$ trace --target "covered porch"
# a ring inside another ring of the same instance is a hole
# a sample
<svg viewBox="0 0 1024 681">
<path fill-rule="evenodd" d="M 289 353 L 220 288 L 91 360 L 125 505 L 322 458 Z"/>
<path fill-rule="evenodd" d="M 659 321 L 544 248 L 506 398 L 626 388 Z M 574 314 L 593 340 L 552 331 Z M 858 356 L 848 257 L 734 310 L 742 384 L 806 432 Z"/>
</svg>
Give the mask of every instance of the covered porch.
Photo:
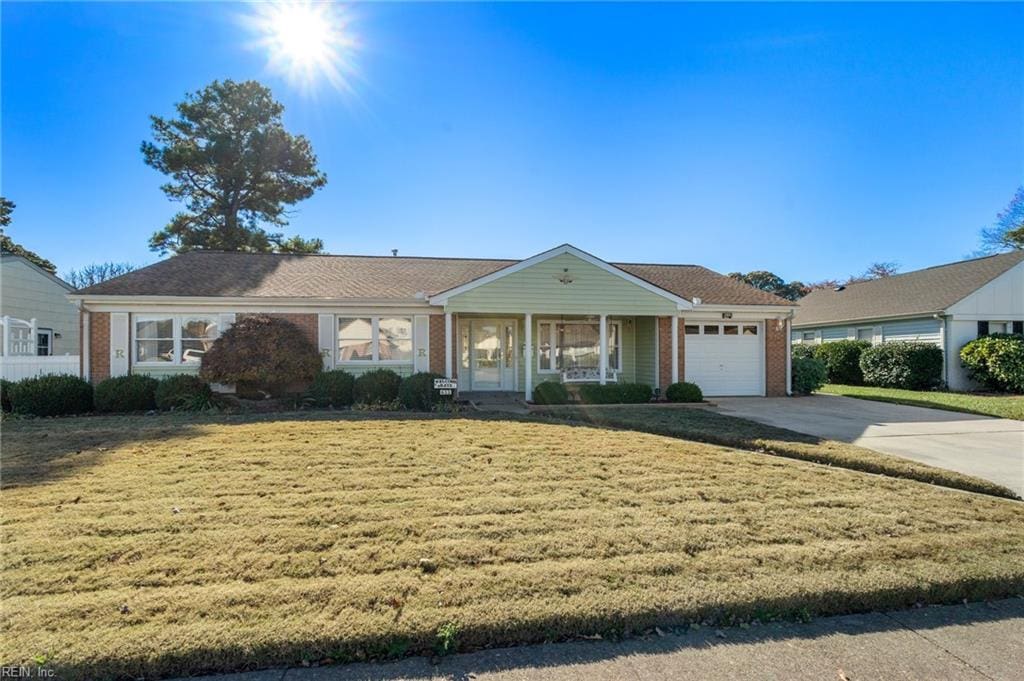
<svg viewBox="0 0 1024 681">
<path fill-rule="evenodd" d="M 587 383 L 642 383 L 659 388 L 657 318 L 652 316 L 553 314 L 520 314 L 452 313 L 445 314 L 445 347 L 452 350 L 446 353 L 445 374 L 458 380 L 460 392 L 484 392 L 501 391 L 522 393 L 526 399 L 531 399 L 533 387 L 544 381 L 558 381 L 570 386 Z"/>
</svg>

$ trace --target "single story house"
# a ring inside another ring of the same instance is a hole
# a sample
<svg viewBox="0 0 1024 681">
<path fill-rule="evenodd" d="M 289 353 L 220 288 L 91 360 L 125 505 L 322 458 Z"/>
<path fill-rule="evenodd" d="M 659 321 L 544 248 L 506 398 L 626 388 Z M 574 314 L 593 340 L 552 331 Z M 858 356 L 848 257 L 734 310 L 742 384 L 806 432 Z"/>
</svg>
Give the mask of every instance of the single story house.
<svg viewBox="0 0 1024 681">
<path fill-rule="evenodd" d="M 79 348 L 79 311 L 75 304 L 68 300 L 67 294 L 75 290 L 72 286 L 22 256 L 4 252 L 0 257 L 0 320 L 7 319 L 11 327 L 2 329 L 4 341 L 0 346 L 0 353 L 15 356 L 77 355 Z"/>
<path fill-rule="evenodd" d="M 428 370 L 457 379 L 459 391 L 506 391 L 524 393 L 528 399 L 539 381 L 643 382 L 662 390 L 680 379 L 698 383 L 707 395 L 783 395 L 788 393 L 790 321 L 795 304 L 697 265 L 609 263 L 567 244 L 523 260 L 189 252 L 72 294 L 82 307 L 84 373 L 93 381 L 134 372 L 156 375 L 195 371 L 211 342 L 241 315 L 261 312 L 286 317 L 305 331 L 321 351 L 325 369 L 341 368 L 356 374 L 385 366 L 404 375 Z"/>
<path fill-rule="evenodd" d="M 1011 252 L 932 267 L 912 272 L 812 292 L 801 300 L 793 321 L 793 343 L 820 343 L 845 339 L 867 340 L 875 344 L 893 341 L 916 341 L 934 343 L 943 349 L 945 356 L 945 381 L 952 390 L 965 390 L 974 388 L 959 360 L 959 351 L 970 340 L 992 333 L 1021 333 L 1024 329 L 1024 250 Z"/>
</svg>

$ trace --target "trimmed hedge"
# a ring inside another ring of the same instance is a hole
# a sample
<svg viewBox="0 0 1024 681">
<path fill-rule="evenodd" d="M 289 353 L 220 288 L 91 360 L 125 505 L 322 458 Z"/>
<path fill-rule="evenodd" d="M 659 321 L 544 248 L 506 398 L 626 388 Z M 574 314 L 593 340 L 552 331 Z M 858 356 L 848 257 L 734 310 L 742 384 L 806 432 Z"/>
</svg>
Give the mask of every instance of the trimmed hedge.
<svg viewBox="0 0 1024 681">
<path fill-rule="evenodd" d="M 354 392 L 355 376 L 343 370 L 323 371 L 315 377 L 308 392 L 317 406 L 323 407 L 332 406 L 337 408 L 351 406 L 354 401 Z"/>
<path fill-rule="evenodd" d="M 814 357 L 814 351 L 816 346 L 811 344 L 792 344 L 791 355 L 792 359 Z"/>
<path fill-rule="evenodd" d="M 1008 392 L 1024 393 L 1024 336 L 1017 334 L 994 334 L 972 340 L 961 349 L 960 356 L 963 366 L 968 369 L 969 376 L 989 389 Z"/>
<path fill-rule="evenodd" d="M 155 397 L 158 381 L 150 376 L 139 374 L 133 374 L 105 379 L 96 385 L 94 392 L 94 406 L 97 411 L 110 413 L 154 410 L 156 407 Z"/>
<path fill-rule="evenodd" d="M 202 359 L 200 376 L 204 381 L 235 385 L 240 394 L 253 393 L 263 390 L 275 396 L 293 391 L 297 385 L 311 382 L 322 369 L 322 360 L 318 348 L 302 330 L 288 320 L 263 314 L 244 315 L 215 340 Z"/>
<path fill-rule="evenodd" d="M 48 375 L 23 380 L 14 384 L 11 393 L 12 411 L 19 414 L 38 416 L 57 416 L 87 413 L 93 410 L 93 386 L 86 381 L 75 376 L 65 375 Z"/>
<path fill-rule="evenodd" d="M 10 394 L 13 387 L 14 383 L 5 379 L 0 379 L 0 409 L 4 413 L 8 413 L 12 411 L 11 399 Z"/>
<path fill-rule="evenodd" d="M 446 378 L 442 375 L 426 372 L 420 372 L 412 375 L 402 380 L 399 390 L 398 398 L 404 408 L 423 411 L 431 411 L 436 406 L 442 404 L 450 404 L 453 400 L 453 395 L 441 395 L 439 391 L 434 388 L 434 380 Z"/>
<path fill-rule="evenodd" d="M 628 383 L 613 383 L 604 385 L 596 384 L 582 384 L 579 389 L 580 400 L 585 404 L 632 404 L 649 402 L 653 394 L 652 388 L 646 384 Z"/>
<path fill-rule="evenodd" d="M 825 362 L 820 359 L 809 356 L 794 356 L 791 361 L 792 377 L 792 389 L 794 393 L 806 395 L 820 389 L 827 381 L 827 370 Z"/>
<path fill-rule="evenodd" d="M 697 384 L 686 382 L 677 382 L 668 386 L 665 393 L 666 400 L 670 402 L 687 403 L 697 403 L 703 401 L 703 396 L 701 388 Z"/>
<path fill-rule="evenodd" d="M 915 342 L 891 342 L 868 348 L 861 355 L 860 364 L 866 384 L 882 387 L 916 390 L 927 390 L 937 387 L 942 384 L 943 356 L 942 350 L 934 344 Z"/>
<path fill-rule="evenodd" d="M 863 351 L 871 347 L 871 343 L 867 341 L 849 340 L 842 340 L 823 343 L 814 347 L 813 356 L 825 363 L 827 372 L 827 379 L 829 383 L 852 385 L 863 385 L 863 373 L 860 367 L 860 358 Z"/>
<path fill-rule="evenodd" d="M 200 411 L 213 405 L 213 393 L 210 385 L 197 376 L 188 374 L 181 374 L 164 378 L 158 382 L 155 394 L 155 401 L 158 409 L 166 410 Z"/>
<path fill-rule="evenodd" d="M 353 389 L 354 404 L 374 405 L 388 403 L 397 400 L 402 378 L 395 372 L 388 369 L 375 369 L 367 372 L 355 378 Z"/>
<path fill-rule="evenodd" d="M 568 404 L 570 400 L 568 391 L 562 383 L 555 381 L 544 381 L 535 386 L 533 392 L 533 403 L 539 405 L 561 405 Z"/>
</svg>

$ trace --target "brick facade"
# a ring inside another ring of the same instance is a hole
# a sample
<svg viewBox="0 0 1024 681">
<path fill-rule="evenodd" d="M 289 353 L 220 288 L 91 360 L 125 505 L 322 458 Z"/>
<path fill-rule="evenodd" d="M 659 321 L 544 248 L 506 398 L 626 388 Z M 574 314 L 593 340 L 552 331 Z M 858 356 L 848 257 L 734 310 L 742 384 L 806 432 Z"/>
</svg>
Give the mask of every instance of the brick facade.
<svg viewBox="0 0 1024 681">
<path fill-rule="evenodd" d="M 657 321 L 658 345 L 658 372 L 660 389 L 663 396 L 668 386 L 672 384 L 672 360 L 671 317 L 658 317 Z M 679 381 L 685 381 L 685 345 L 684 322 L 683 318 L 678 318 L 678 369 Z"/>
<path fill-rule="evenodd" d="M 767 396 L 786 396 L 788 387 L 787 366 L 787 341 L 786 324 L 784 320 L 766 319 L 764 323 L 765 337 L 765 384 Z"/>
<path fill-rule="evenodd" d="M 445 371 L 445 335 L 444 331 L 445 325 L 445 319 L 444 315 L 436 315 L 429 315 L 429 370 L 433 373 L 444 375 Z"/>
<path fill-rule="evenodd" d="M 106 312 L 91 312 L 89 322 L 89 381 L 95 384 L 110 377 L 110 314 Z"/>
</svg>

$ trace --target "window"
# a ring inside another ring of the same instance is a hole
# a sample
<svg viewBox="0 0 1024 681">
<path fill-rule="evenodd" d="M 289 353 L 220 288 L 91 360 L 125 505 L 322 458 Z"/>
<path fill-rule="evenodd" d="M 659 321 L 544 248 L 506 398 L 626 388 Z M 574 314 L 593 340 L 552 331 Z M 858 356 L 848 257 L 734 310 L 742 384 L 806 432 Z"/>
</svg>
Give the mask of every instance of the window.
<svg viewBox="0 0 1024 681">
<path fill-rule="evenodd" d="M 699 325 L 684 325 L 684 335 L 698 335 L 700 329 Z"/>
<path fill-rule="evenodd" d="M 52 347 L 53 331 L 48 329 L 37 331 L 37 356 L 48 356 L 52 355 Z"/>
<path fill-rule="evenodd" d="M 706 335 L 719 335 L 719 329 L 718 325 L 703 325 L 703 333 Z"/>
<path fill-rule="evenodd" d="M 360 362 L 411 363 L 413 359 L 413 322 L 411 317 L 338 317 L 338 359 L 339 363 Z"/>
<path fill-rule="evenodd" d="M 135 317 L 135 362 L 142 363 L 197 364 L 219 335 L 219 326 L 218 317 L 213 315 L 149 316 Z"/>
<path fill-rule="evenodd" d="M 407 317 L 401 318 L 381 318 L 378 323 L 379 327 L 379 360 L 386 361 L 413 362 L 413 349 L 412 344 L 413 326 L 412 319 Z"/>
<path fill-rule="evenodd" d="M 989 322 L 988 331 L 988 335 L 995 334 L 1002 334 L 1007 333 L 1007 326 L 1008 326 L 1006 322 Z"/>
<path fill-rule="evenodd" d="M 802 342 L 811 343 L 815 342 L 815 331 L 806 331 L 802 333 L 802 337 L 801 335 Z"/>
<path fill-rule="evenodd" d="M 858 328 L 856 331 L 856 340 L 861 341 L 865 341 L 872 342 L 874 335 L 873 330 L 870 326 L 866 328 Z"/>
<path fill-rule="evenodd" d="M 158 319 L 136 319 L 136 362 L 174 362 L 174 321 L 172 317 Z"/>
<path fill-rule="evenodd" d="M 748 336 L 754 336 L 758 335 L 758 325 L 743 325 L 743 335 Z"/>
<path fill-rule="evenodd" d="M 738 325 L 723 325 L 723 331 L 724 335 L 738 335 Z"/>
<path fill-rule="evenodd" d="M 599 368 L 600 348 L 600 328 L 598 322 L 547 322 L 538 324 L 538 372 L 560 372 L 567 369 L 578 368 Z M 619 322 L 608 321 L 607 326 L 608 360 L 608 369 L 620 370 L 621 339 Z"/>
</svg>

